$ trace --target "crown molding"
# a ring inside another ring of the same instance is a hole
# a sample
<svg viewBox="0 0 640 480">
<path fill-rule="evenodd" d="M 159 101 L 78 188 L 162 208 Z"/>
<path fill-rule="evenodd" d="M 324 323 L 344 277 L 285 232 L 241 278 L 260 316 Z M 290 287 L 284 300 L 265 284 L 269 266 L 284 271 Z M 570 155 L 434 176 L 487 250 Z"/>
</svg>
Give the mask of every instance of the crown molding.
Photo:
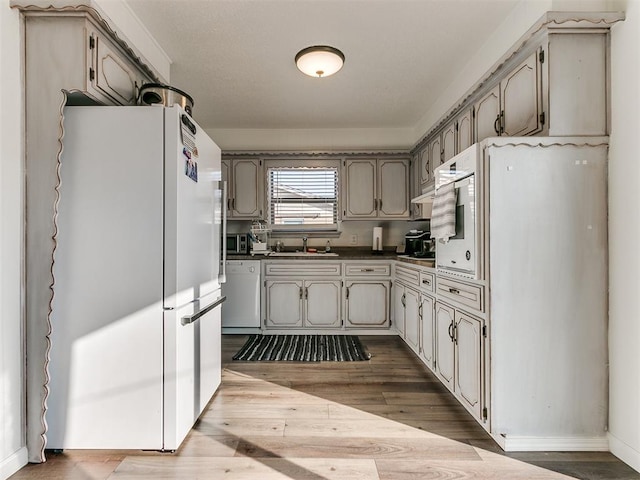
<svg viewBox="0 0 640 480">
<path fill-rule="evenodd" d="M 223 151 L 221 155 L 225 158 L 279 158 L 283 159 L 290 158 L 320 158 L 365 157 L 401 157 L 406 158 L 410 156 L 409 150 L 391 150 L 375 149 L 373 150 L 338 150 L 334 151 L 328 150 L 324 151 L 320 150 L 308 151 L 288 151 L 284 150 L 274 151 L 266 150 L 244 151 L 240 150 L 234 151 Z"/>
</svg>

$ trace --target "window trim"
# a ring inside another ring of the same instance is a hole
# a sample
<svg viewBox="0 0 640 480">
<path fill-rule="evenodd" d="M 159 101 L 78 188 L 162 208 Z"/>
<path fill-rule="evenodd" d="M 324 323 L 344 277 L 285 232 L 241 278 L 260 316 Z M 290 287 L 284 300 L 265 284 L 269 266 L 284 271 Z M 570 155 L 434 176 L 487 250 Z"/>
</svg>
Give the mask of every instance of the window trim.
<svg viewBox="0 0 640 480">
<path fill-rule="evenodd" d="M 292 234 L 307 233 L 311 234 L 316 233 L 326 236 L 332 236 L 332 234 L 339 234 L 341 222 L 341 181 L 342 177 L 341 164 L 341 159 L 330 159 L 303 158 L 299 159 L 269 159 L 264 161 L 264 200 L 265 216 L 273 236 Z M 271 224 L 270 184 L 269 171 L 275 168 L 314 168 L 335 169 L 336 173 L 336 216 L 335 223 L 328 225 L 323 225 L 299 224 L 293 225 Z"/>
</svg>

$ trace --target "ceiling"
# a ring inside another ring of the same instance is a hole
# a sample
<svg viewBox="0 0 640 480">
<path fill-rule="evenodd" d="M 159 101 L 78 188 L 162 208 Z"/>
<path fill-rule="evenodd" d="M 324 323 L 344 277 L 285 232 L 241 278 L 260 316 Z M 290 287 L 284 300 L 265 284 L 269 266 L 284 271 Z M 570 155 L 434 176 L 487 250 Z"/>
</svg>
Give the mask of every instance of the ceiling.
<svg viewBox="0 0 640 480">
<path fill-rule="evenodd" d="M 173 61 L 171 68 L 171 84 L 191 95 L 195 99 L 194 116 L 203 127 L 209 129 L 288 129 L 413 128 L 456 75 L 515 6 L 517 0 L 127 0 L 133 10 Z M 300 49 L 317 44 L 331 45 L 342 50 L 346 58 L 344 68 L 334 76 L 320 79 L 305 76 L 296 69 L 293 58 Z"/>
</svg>

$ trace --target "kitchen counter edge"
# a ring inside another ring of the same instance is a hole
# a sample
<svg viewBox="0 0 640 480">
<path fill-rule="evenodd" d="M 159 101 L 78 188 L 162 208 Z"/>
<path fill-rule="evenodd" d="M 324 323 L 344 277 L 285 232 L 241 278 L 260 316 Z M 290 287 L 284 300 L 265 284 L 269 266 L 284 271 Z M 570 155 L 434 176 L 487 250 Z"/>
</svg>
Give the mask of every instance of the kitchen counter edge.
<svg viewBox="0 0 640 480">
<path fill-rule="evenodd" d="M 227 255 L 227 261 L 240 260 L 256 260 L 260 261 L 264 260 L 275 261 L 298 261 L 302 260 L 321 261 L 349 261 L 356 260 L 379 261 L 398 261 L 423 267 L 434 268 L 434 261 L 410 257 L 405 255 L 400 255 L 395 252 L 386 251 L 381 254 L 375 254 L 370 251 L 362 250 L 355 250 L 351 251 L 345 250 L 336 251 L 339 256 L 325 256 L 322 254 L 311 256 L 289 256 L 283 257 L 277 256 L 241 254 Z"/>
</svg>

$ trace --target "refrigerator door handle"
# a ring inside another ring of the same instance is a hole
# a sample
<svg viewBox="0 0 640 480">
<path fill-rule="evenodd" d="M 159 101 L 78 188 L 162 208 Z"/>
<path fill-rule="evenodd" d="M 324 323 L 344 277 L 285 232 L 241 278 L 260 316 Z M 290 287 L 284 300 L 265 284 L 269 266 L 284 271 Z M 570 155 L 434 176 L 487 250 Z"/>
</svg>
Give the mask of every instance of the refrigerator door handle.
<svg viewBox="0 0 640 480">
<path fill-rule="evenodd" d="M 221 261 L 219 279 L 219 284 L 226 283 L 226 272 L 227 250 L 227 209 L 226 207 L 228 199 L 227 181 L 226 180 L 222 182 L 222 200 L 221 204 L 222 216 L 222 234 L 221 245 L 222 243 Z"/>
<path fill-rule="evenodd" d="M 226 296 L 220 296 L 215 301 L 191 315 L 181 317 L 181 325 L 187 325 L 192 323 L 196 321 L 210 311 L 214 309 L 220 305 L 226 300 Z"/>
</svg>

